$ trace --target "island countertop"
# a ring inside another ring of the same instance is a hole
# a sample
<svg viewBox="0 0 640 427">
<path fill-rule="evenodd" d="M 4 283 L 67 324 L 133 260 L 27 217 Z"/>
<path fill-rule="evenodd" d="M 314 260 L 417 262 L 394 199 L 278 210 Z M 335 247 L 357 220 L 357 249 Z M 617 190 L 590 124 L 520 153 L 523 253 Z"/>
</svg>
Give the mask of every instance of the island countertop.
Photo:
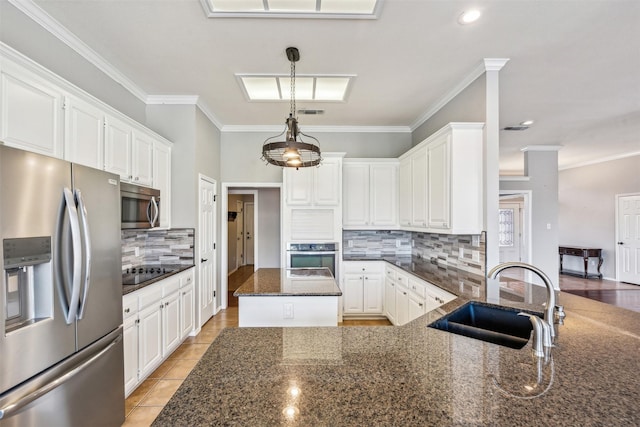
<svg viewBox="0 0 640 427">
<path fill-rule="evenodd" d="M 253 328 L 227 328 L 222 332 L 154 422 L 155 426 L 206 425 L 298 425 L 302 426 L 421 425 L 561 426 L 640 425 L 640 375 L 640 314 L 562 292 L 558 295 L 567 315 L 564 325 L 558 327 L 558 337 L 549 362 L 533 357 L 530 342 L 520 351 L 433 329 L 427 325 L 471 299 L 464 288 L 456 300 L 401 327 Z M 539 302 L 514 301 L 512 296 L 497 291 L 502 305 L 530 305 L 539 312 Z M 489 281 L 479 300 L 491 300 L 493 282 Z"/>
<path fill-rule="evenodd" d="M 340 296 L 342 293 L 331 273 L 328 268 L 292 268 L 288 269 L 272 268 L 263 268 L 258 270 L 250 277 L 234 292 L 234 296 L 238 297 L 255 296 Z"/>
</svg>

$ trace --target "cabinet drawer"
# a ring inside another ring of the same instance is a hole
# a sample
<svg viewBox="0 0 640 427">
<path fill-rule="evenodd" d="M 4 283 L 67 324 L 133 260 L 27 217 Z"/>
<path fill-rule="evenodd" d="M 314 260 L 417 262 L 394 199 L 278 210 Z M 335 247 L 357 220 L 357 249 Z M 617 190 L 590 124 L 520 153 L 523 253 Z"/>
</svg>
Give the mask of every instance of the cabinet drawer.
<svg viewBox="0 0 640 427">
<path fill-rule="evenodd" d="M 169 278 L 162 281 L 163 287 L 163 296 L 165 297 L 174 293 L 177 292 L 180 287 L 180 280 L 177 276 L 173 276 Z"/>
<path fill-rule="evenodd" d="M 139 300 L 139 309 L 141 310 L 158 301 L 162 299 L 162 286 L 160 285 L 161 281 L 160 283 L 151 285 L 145 288 L 140 291 Z"/>
<path fill-rule="evenodd" d="M 436 301 L 441 305 L 442 305 L 456 298 L 456 296 L 432 284 L 425 282 L 425 295 L 430 298 Z"/>
<path fill-rule="evenodd" d="M 123 320 L 127 319 L 130 317 L 135 315 L 138 311 L 138 296 L 123 296 Z"/>
<path fill-rule="evenodd" d="M 565 255 L 579 256 L 582 257 L 583 255 L 583 250 L 574 248 L 566 248 L 566 247 L 560 249 L 560 254 Z"/>
<path fill-rule="evenodd" d="M 183 274 L 180 278 L 180 287 L 186 287 L 193 284 L 193 269 L 191 269 L 184 273 Z"/>
<path fill-rule="evenodd" d="M 396 281 L 396 271 L 389 267 L 387 267 L 385 271 L 385 276 L 392 281 Z"/>
<path fill-rule="evenodd" d="M 367 262 L 343 262 L 343 268 L 345 273 L 351 273 L 355 274 L 364 273 L 382 273 L 384 266 L 384 262 L 374 261 L 369 261 Z"/>
<path fill-rule="evenodd" d="M 426 294 L 426 290 L 424 282 L 414 279 L 409 279 L 409 289 L 414 293 L 422 298 L 425 298 Z"/>
<path fill-rule="evenodd" d="M 397 273 L 396 275 L 396 279 L 397 283 L 407 288 L 409 288 L 409 276 L 405 274 L 401 273 Z"/>
</svg>

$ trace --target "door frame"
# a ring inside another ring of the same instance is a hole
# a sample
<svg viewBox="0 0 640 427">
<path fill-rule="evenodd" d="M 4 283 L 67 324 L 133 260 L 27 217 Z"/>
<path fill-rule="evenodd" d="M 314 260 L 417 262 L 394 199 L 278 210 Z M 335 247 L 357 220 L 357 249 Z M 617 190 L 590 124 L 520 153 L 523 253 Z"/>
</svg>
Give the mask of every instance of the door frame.
<svg viewBox="0 0 640 427">
<path fill-rule="evenodd" d="M 259 254 L 258 247 L 259 236 L 258 219 L 259 215 L 258 210 L 258 190 L 262 188 L 276 188 L 280 189 L 280 206 L 282 206 L 282 182 L 259 182 L 249 183 L 223 182 L 221 185 L 221 192 L 222 212 L 228 212 L 228 194 L 254 194 L 254 264 L 254 270 L 259 269 Z M 221 254 L 220 265 L 222 270 L 220 276 L 220 282 L 221 309 L 226 309 L 228 305 L 228 231 L 226 226 L 221 226 L 221 241 L 226 243 L 220 246 Z M 281 231 L 282 229 L 282 208 L 280 213 Z"/>
<path fill-rule="evenodd" d="M 614 212 L 615 220 L 614 219 L 615 225 L 614 245 L 615 249 L 615 280 L 619 282 L 620 280 L 620 265 L 621 261 L 620 249 L 620 245 L 618 245 L 619 237 L 620 226 L 619 221 L 619 209 L 620 199 L 628 197 L 640 196 L 640 193 L 624 193 L 620 194 L 615 194 L 615 208 Z"/>
<path fill-rule="evenodd" d="M 499 203 L 504 200 L 508 200 L 512 198 L 522 198 L 523 200 L 521 228 L 522 232 L 521 241 L 521 259 L 523 263 L 532 264 L 532 248 L 533 244 L 532 225 L 532 190 L 499 190 Z M 525 281 L 533 284 L 533 275 L 530 271 L 525 271 Z"/>
<path fill-rule="evenodd" d="M 253 234 L 251 238 L 255 243 L 255 229 L 257 222 L 255 219 L 256 214 L 255 205 L 255 196 L 254 201 L 250 202 L 243 202 L 243 214 L 245 222 L 244 223 L 243 237 L 245 244 L 247 239 L 247 223 L 246 218 L 247 206 L 250 205 L 252 206 L 252 219 L 254 220 L 249 222 L 253 228 Z M 255 266 L 256 248 L 256 243 L 249 245 L 243 244 L 244 248 L 244 259 L 245 265 L 250 264 Z M 252 248 L 252 262 L 250 263 L 247 262 L 247 247 Z"/>
<path fill-rule="evenodd" d="M 213 260 L 213 288 L 214 292 L 213 303 L 213 315 L 214 317 L 221 308 L 221 305 L 217 304 L 217 299 L 220 293 L 218 277 L 217 278 L 218 252 L 217 248 L 218 246 L 218 224 L 217 219 L 218 215 L 217 204 L 217 180 L 199 173 L 198 178 L 198 232 L 196 238 L 196 261 L 198 262 L 196 270 L 197 278 L 196 282 L 198 287 L 194 296 L 197 310 L 196 314 L 197 330 L 199 331 L 202 325 L 202 315 L 200 302 L 201 290 L 201 269 L 199 260 L 202 260 L 200 241 L 200 234 L 202 229 L 201 216 L 202 207 L 201 202 L 202 182 L 204 181 L 213 185 L 214 193 L 213 228 L 214 255 L 217 258 Z"/>
</svg>

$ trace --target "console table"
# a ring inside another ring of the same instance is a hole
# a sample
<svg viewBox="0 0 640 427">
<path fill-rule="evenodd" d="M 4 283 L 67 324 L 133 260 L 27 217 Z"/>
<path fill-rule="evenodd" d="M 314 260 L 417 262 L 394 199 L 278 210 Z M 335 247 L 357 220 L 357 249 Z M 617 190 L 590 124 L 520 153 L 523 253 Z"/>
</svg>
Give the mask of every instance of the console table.
<svg viewBox="0 0 640 427">
<path fill-rule="evenodd" d="M 560 266 L 560 274 L 565 274 L 574 275 L 586 278 L 593 277 L 602 278 L 600 271 L 603 261 L 601 248 L 595 248 L 575 246 L 559 246 Z M 563 269 L 563 255 L 577 256 L 583 258 L 584 266 L 584 272 L 579 272 Z M 598 258 L 597 274 L 588 274 L 588 262 L 590 257 Z"/>
</svg>

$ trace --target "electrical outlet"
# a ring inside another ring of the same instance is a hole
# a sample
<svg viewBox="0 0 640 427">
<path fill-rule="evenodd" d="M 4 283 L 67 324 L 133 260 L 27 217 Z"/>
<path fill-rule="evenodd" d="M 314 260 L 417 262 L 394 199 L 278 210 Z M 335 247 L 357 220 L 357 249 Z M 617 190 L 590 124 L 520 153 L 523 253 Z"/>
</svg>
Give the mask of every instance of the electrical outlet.
<svg viewBox="0 0 640 427">
<path fill-rule="evenodd" d="M 140 249 L 139 247 L 135 247 L 134 250 L 134 255 L 137 257 L 141 256 L 140 255 Z"/>
<path fill-rule="evenodd" d="M 479 262 L 480 260 L 480 252 L 476 250 L 472 250 L 472 260 L 476 262 Z"/>
<path fill-rule="evenodd" d="M 476 247 L 480 246 L 480 236 L 478 235 L 473 235 L 472 238 L 472 246 Z"/>
<path fill-rule="evenodd" d="M 294 314 L 293 303 L 285 303 L 283 306 L 283 319 L 292 319 L 294 318 Z"/>
</svg>

